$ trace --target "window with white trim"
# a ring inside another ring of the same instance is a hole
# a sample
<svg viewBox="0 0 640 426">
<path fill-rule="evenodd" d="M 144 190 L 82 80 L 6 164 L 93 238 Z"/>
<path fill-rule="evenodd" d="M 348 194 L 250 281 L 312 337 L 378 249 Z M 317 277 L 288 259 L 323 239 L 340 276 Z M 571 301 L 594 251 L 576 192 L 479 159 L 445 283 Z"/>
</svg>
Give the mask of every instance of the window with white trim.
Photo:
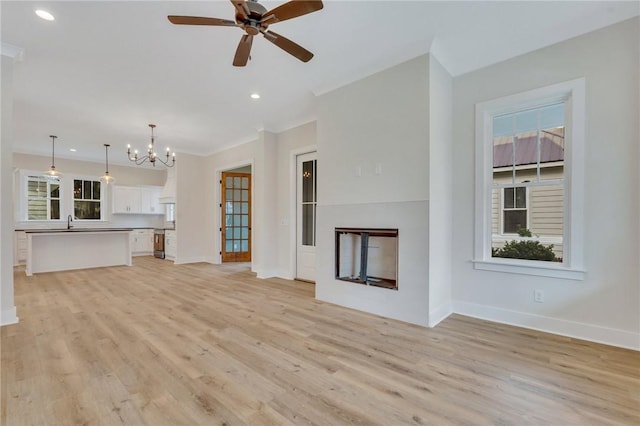
<svg viewBox="0 0 640 426">
<path fill-rule="evenodd" d="M 74 211 L 73 215 L 75 219 L 84 220 L 101 220 L 102 202 L 102 197 L 101 184 L 100 180 L 96 180 L 74 179 L 73 202 Z"/>
<path fill-rule="evenodd" d="M 583 166 L 585 87 L 584 78 L 481 103 L 476 105 L 476 222 L 474 256 L 474 266 L 479 269 L 576 279 L 583 279 L 582 261 L 583 257 Z"/>
<path fill-rule="evenodd" d="M 55 220 L 60 219 L 60 199 L 61 187 L 59 178 L 39 175 L 28 175 L 26 178 L 26 206 L 27 220 Z"/>
</svg>

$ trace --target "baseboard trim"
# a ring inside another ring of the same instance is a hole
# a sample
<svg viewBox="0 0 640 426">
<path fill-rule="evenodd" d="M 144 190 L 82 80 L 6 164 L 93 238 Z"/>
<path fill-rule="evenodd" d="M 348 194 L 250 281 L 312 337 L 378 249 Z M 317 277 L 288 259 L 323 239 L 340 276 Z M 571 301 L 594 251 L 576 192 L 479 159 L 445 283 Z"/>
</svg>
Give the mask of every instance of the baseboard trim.
<svg viewBox="0 0 640 426">
<path fill-rule="evenodd" d="M 182 264 L 199 263 L 203 262 L 208 263 L 207 258 L 204 256 L 199 256 L 197 257 L 188 257 L 184 258 L 180 257 L 180 258 L 176 257 L 175 261 L 174 259 L 174 264 Z"/>
<path fill-rule="evenodd" d="M 453 313 L 453 306 L 449 303 L 445 303 L 433 311 L 429 313 L 429 317 L 428 326 L 430 327 L 434 327 Z"/>
<path fill-rule="evenodd" d="M 15 324 L 19 322 L 19 318 L 17 317 L 15 305 L 13 308 L 6 310 L 1 311 L 0 314 L 0 326 Z"/>
<path fill-rule="evenodd" d="M 640 351 L 640 334 L 627 331 L 543 316 L 465 302 L 453 301 L 453 312 L 459 314 L 481 319 L 517 326 L 584 340 Z"/>
<path fill-rule="evenodd" d="M 257 278 L 262 279 L 264 279 L 278 277 L 278 271 L 275 269 L 260 269 L 255 271 L 256 273 Z"/>
</svg>

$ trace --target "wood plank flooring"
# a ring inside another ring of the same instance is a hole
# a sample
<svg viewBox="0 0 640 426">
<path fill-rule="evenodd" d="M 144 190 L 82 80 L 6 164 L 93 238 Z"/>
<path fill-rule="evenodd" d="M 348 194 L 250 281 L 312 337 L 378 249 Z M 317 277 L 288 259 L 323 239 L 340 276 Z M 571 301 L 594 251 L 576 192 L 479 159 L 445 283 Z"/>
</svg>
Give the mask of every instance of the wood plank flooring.
<svg viewBox="0 0 640 426">
<path fill-rule="evenodd" d="M 316 301 L 313 284 L 276 279 L 258 280 L 245 265 L 215 266 L 206 264 L 176 265 L 150 257 L 137 257 L 132 267 L 116 267 L 25 276 L 23 271 L 15 271 L 16 302 L 20 323 L 1 328 L 1 425 L 275 425 L 298 424 L 335 425 L 426 425 L 471 424 L 640 425 L 640 353 L 455 315 L 431 330 Z"/>
</svg>

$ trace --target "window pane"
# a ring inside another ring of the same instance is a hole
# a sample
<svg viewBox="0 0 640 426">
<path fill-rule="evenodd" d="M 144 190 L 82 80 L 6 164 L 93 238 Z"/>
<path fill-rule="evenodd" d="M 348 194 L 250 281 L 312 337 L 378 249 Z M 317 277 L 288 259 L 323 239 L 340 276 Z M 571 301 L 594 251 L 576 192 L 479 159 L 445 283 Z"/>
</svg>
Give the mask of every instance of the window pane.
<svg viewBox="0 0 640 426">
<path fill-rule="evenodd" d="M 91 193 L 92 195 L 92 188 L 91 181 L 82 181 L 83 183 L 83 190 L 82 199 L 90 199 L 92 198 Z"/>
<path fill-rule="evenodd" d="M 234 188 L 238 188 L 241 187 L 241 178 L 239 177 L 234 177 L 233 180 L 233 186 Z"/>
<path fill-rule="evenodd" d="M 96 220 L 100 220 L 100 201 L 74 201 L 74 216 L 79 219 Z"/>
<path fill-rule="evenodd" d="M 47 203 L 46 199 L 31 199 L 28 203 L 28 220 L 47 220 Z"/>
<path fill-rule="evenodd" d="M 60 197 L 59 184 L 51 184 L 49 189 L 51 198 L 58 198 Z"/>
<path fill-rule="evenodd" d="M 513 208 L 515 207 L 514 202 L 514 188 L 505 188 L 504 191 L 504 208 Z"/>
<path fill-rule="evenodd" d="M 526 218 L 527 214 L 526 210 L 511 210 L 507 211 L 504 211 L 504 233 L 517 233 L 518 230 L 522 228 L 527 228 Z"/>
<path fill-rule="evenodd" d="M 248 189 L 249 187 L 249 181 L 248 177 L 242 177 L 241 180 L 241 188 L 244 189 Z"/>
<path fill-rule="evenodd" d="M 74 180 L 74 199 L 81 199 L 82 197 L 82 181 L 80 180 Z"/>
<path fill-rule="evenodd" d="M 51 200 L 51 218 L 52 220 L 56 219 L 60 219 L 60 201 L 58 200 Z"/>
<path fill-rule="evenodd" d="M 524 187 L 519 187 L 515 189 L 516 194 L 515 201 L 516 208 L 526 208 L 526 188 Z"/>
<path fill-rule="evenodd" d="M 91 197 L 95 200 L 100 200 L 101 197 L 100 196 L 101 191 L 100 188 L 100 181 L 92 181 L 93 191 L 93 197 Z"/>
<path fill-rule="evenodd" d="M 233 178 L 231 177 L 226 177 L 226 181 L 225 186 L 227 188 L 232 188 L 233 186 Z"/>
</svg>

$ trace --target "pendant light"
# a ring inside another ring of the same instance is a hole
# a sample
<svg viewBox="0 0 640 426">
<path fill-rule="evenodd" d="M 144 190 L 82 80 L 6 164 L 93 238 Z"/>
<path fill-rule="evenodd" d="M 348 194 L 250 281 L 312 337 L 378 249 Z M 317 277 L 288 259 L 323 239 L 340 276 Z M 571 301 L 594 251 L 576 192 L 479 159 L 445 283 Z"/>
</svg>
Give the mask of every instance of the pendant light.
<svg viewBox="0 0 640 426">
<path fill-rule="evenodd" d="M 101 181 L 108 185 L 109 184 L 115 181 L 115 179 L 109 174 L 108 163 L 108 149 L 110 146 L 110 144 L 104 144 L 105 148 L 106 169 L 105 174 L 101 177 Z"/>
<path fill-rule="evenodd" d="M 49 135 L 52 139 L 52 164 L 49 170 L 46 171 L 45 174 L 51 177 L 53 177 L 57 178 L 62 176 L 62 174 L 56 170 L 55 163 L 55 139 L 58 137 L 54 135 Z"/>
<path fill-rule="evenodd" d="M 166 149 L 166 159 L 158 157 L 154 149 L 155 138 L 153 132 L 156 125 L 154 124 L 147 125 L 151 128 L 151 140 L 147 150 L 147 154 L 143 156 L 139 157 L 138 154 L 138 150 L 134 150 L 133 156 L 131 150 L 131 146 L 127 144 L 127 152 L 129 160 L 133 162 L 137 165 L 141 165 L 147 161 L 148 161 L 155 167 L 157 161 L 163 164 L 168 167 L 174 167 L 176 159 L 175 156 L 175 152 L 171 154 L 169 148 Z"/>
</svg>

